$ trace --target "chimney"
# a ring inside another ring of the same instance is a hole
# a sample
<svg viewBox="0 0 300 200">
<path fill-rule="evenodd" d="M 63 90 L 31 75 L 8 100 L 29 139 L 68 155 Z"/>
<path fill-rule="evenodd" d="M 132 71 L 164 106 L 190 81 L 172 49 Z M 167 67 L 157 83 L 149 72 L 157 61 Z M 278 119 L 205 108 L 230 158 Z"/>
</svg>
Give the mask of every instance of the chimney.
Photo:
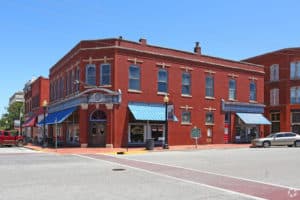
<svg viewBox="0 0 300 200">
<path fill-rule="evenodd" d="M 199 54 L 201 54 L 201 47 L 199 46 L 199 42 L 196 42 L 196 46 L 194 48 L 194 53 Z"/>
<path fill-rule="evenodd" d="M 147 44 L 147 40 L 143 38 L 139 39 L 139 41 L 142 46 L 146 46 Z"/>
</svg>

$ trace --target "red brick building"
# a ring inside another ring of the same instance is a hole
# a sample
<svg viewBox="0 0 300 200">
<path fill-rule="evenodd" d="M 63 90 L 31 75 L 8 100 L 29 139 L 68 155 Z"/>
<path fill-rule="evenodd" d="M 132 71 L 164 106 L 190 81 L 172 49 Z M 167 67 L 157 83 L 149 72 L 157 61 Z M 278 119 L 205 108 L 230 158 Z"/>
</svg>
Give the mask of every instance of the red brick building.
<svg viewBox="0 0 300 200">
<path fill-rule="evenodd" d="M 268 128 L 266 132 L 291 131 L 298 133 L 300 133 L 300 48 L 287 48 L 246 59 L 243 61 L 259 64 L 265 66 L 265 104 L 267 105 L 265 113 L 272 123 L 271 127 Z"/>
<path fill-rule="evenodd" d="M 257 137 L 262 129 L 261 125 L 269 122 L 260 114 L 264 112 L 264 71 L 263 66 L 235 61 L 203 55 L 198 42 L 194 48 L 194 52 L 190 52 L 149 45 L 145 39 L 135 42 L 119 39 L 109 39 L 82 41 L 78 44 L 50 69 L 50 103 L 45 123 L 50 125 L 49 136 L 55 138 L 57 134 L 66 145 L 97 146 L 142 146 L 150 138 L 154 138 L 155 144 L 160 145 L 164 142 L 166 129 L 165 122 L 165 105 L 163 100 L 166 94 L 169 98 L 169 109 L 174 110 L 175 116 L 171 115 L 168 125 L 168 141 L 170 145 L 188 145 L 196 142 L 191 137 L 191 131 L 193 127 L 200 128 L 202 134 L 199 143 L 249 142 L 251 138 Z"/>
<path fill-rule="evenodd" d="M 44 100 L 48 101 L 49 103 L 49 78 L 39 77 L 37 79 L 33 79 L 26 83 L 25 88 L 24 86 L 25 111 L 24 118 L 25 116 L 25 121 L 22 126 L 23 127 L 23 131 L 27 138 L 34 141 L 35 142 L 37 142 L 38 138 L 41 139 L 42 137 L 42 130 L 37 126 L 38 122 L 42 120 L 44 117 L 44 111 L 42 105 Z"/>
</svg>

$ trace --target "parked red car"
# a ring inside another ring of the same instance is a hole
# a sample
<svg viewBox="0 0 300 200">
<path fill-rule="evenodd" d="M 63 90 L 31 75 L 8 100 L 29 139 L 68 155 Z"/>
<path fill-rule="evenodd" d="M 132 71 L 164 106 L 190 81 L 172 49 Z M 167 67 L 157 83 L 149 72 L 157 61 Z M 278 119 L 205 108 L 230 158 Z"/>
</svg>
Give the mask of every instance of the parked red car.
<svg viewBox="0 0 300 200">
<path fill-rule="evenodd" d="M 23 146 L 23 136 L 19 135 L 19 133 L 15 131 L 12 131 L 0 130 L 0 146 L 7 145 Z"/>
</svg>

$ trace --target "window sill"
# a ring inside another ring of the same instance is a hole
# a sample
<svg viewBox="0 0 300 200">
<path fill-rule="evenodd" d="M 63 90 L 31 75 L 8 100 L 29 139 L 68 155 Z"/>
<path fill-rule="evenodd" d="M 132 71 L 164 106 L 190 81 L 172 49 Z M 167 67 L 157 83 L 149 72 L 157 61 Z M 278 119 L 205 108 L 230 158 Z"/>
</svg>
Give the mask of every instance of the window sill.
<svg viewBox="0 0 300 200">
<path fill-rule="evenodd" d="M 139 90 L 136 90 L 128 89 L 128 92 L 131 93 L 139 93 L 139 94 L 143 92 Z"/>
<path fill-rule="evenodd" d="M 206 96 L 205 99 L 210 100 L 215 100 L 217 98 L 214 97 Z"/>
<path fill-rule="evenodd" d="M 192 124 L 193 123 L 188 123 L 182 122 L 181 125 L 186 126 L 191 126 Z"/>
<path fill-rule="evenodd" d="M 190 95 L 185 94 L 181 94 L 181 97 L 192 98 L 192 96 Z"/>
<path fill-rule="evenodd" d="M 216 124 L 212 123 L 205 123 L 206 126 L 214 126 Z"/>
<path fill-rule="evenodd" d="M 169 93 L 163 92 L 157 92 L 157 95 L 164 96 L 169 95 Z"/>
<path fill-rule="evenodd" d="M 259 103 L 257 101 L 251 100 L 250 99 L 249 103 Z"/>
<path fill-rule="evenodd" d="M 228 99 L 228 101 L 237 102 L 239 101 L 236 99 Z"/>
<path fill-rule="evenodd" d="M 103 88 L 109 88 L 113 86 L 111 85 L 101 85 L 98 87 Z"/>
</svg>

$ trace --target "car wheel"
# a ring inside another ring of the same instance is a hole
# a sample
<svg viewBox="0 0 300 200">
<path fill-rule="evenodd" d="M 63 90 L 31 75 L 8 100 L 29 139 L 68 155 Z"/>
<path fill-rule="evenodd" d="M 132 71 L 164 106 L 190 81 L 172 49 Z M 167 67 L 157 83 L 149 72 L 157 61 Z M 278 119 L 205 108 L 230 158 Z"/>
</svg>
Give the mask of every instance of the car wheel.
<svg viewBox="0 0 300 200">
<path fill-rule="evenodd" d="M 18 147 L 22 147 L 23 146 L 23 142 L 24 141 L 21 140 L 17 141 L 17 145 Z"/>
<path fill-rule="evenodd" d="M 266 141 L 264 142 L 263 143 L 263 147 L 266 148 L 270 147 L 271 143 L 270 145 L 270 142 Z"/>
<path fill-rule="evenodd" d="M 294 146 L 296 147 L 300 147 L 300 141 L 298 140 L 299 141 L 295 141 Z"/>
</svg>

